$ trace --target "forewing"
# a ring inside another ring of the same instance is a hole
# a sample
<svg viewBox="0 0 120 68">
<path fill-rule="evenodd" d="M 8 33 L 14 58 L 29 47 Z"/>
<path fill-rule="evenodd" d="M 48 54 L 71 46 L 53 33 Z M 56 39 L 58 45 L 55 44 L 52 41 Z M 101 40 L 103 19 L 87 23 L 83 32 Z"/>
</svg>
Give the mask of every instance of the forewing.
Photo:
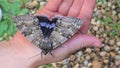
<svg viewBox="0 0 120 68">
<path fill-rule="evenodd" d="M 43 37 L 42 32 L 39 26 L 39 22 L 37 18 L 38 17 L 36 17 L 32 15 L 24 15 L 20 16 L 14 17 L 14 21 L 18 29 L 18 30 L 22 32 L 22 35 L 23 33 L 25 37 L 31 42 L 35 45 L 39 46 L 39 43 L 40 41 Z"/>
<path fill-rule="evenodd" d="M 51 35 L 51 40 L 52 38 L 54 48 L 55 48 L 67 41 L 70 37 L 71 39 L 71 35 L 72 37 L 80 28 L 82 24 L 82 23 L 81 19 L 72 17 L 59 17 L 57 21 L 56 26 L 54 29 L 54 30 Z"/>
</svg>

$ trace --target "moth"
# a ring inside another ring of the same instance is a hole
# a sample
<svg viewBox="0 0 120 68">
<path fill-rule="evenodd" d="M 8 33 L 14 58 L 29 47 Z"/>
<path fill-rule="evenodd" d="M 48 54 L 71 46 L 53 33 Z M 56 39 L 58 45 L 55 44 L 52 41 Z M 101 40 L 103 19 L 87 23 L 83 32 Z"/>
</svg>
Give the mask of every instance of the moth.
<svg viewBox="0 0 120 68">
<path fill-rule="evenodd" d="M 82 24 L 82 20 L 78 18 L 65 16 L 55 16 L 51 19 L 48 19 L 50 18 L 46 15 L 41 14 L 41 15 L 36 16 L 32 15 L 26 15 L 14 17 L 14 21 L 19 30 L 23 33 L 26 38 L 27 36 L 28 41 L 29 39 L 31 43 L 32 41 L 32 43 L 40 48 L 41 48 L 42 52 L 40 53 L 43 53 L 45 55 L 49 53 L 52 55 L 51 51 L 67 41 L 72 36 L 79 30 Z"/>
</svg>

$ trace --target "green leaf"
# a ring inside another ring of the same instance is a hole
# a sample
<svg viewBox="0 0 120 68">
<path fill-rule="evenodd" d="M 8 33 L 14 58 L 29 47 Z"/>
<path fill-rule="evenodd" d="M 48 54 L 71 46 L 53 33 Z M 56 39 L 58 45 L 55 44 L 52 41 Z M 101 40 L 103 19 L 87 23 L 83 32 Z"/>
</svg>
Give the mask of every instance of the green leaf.
<svg viewBox="0 0 120 68">
<path fill-rule="evenodd" d="M 0 22 L 0 37 L 4 35 L 2 34 L 7 30 L 8 26 L 6 22 L 5 21 L 1 21 L 3 22 Z"/>
<path fill-rule="evenodd" d="M 27 9 L 22 9 L 20 13 L 19 14 L 19 15 L 23 15 L 27 13 L 28 13 L 29 10 Z"/>
<path fill-rule="evenodd" d="M 20 2 L 17 0 L 15 0 L 10 6 L 11 9 L 10 10 L 13 15 L 18 15 L 20 13 L 21 7 Z"/>
<path fill-rule="evenodd" d="M 1 6 L 3 11 L 8 12 L 10 9 L 10 4 L 8 0 L 1 0 L 0 2 L 0 6 Z"/>
<path fill-rule="evenodd" d="M 7 24 L 11 26 L 8 26 L 7 34 L 11 35 L 9 36 L 13 35 L 16 30 L 15 25 L 14 26 L 13 22 L 11 22 Z"/>
</svg>

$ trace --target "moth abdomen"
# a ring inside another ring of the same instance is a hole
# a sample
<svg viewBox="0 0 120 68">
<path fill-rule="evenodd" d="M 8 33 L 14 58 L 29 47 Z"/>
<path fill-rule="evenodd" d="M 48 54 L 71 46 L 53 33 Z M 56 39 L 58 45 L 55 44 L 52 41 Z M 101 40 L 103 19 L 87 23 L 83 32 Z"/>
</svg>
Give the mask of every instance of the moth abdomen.
<svg viewBox="0 0 120 68">
<path fill-rule="evenodd" d="M 42 50 L 42 54 L 43 52 L 46 56 L 47 53 L 51 53 L 51 52 L 53 49 L 53 43 L 50 39 L 46 37 L 47 38 L 43 38 L 40 42 L 40 45 L 39 46 Z"/>
</svg>

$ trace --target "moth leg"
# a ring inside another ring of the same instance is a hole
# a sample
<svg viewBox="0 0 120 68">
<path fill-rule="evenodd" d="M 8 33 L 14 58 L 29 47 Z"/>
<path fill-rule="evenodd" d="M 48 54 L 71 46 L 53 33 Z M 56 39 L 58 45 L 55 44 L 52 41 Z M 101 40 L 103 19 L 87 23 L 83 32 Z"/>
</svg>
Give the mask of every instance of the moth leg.
<svg viewBox="0 0 120 68">
<path fill-rule="evenodd" d="M 53 51 L 53 41 L 51 44 L 50 52 L 49 52 L 52 56 L 53 58 L 54 56 L 51 51 L 52 49 Z"/>
<path fill-rule="evenodd" d="M 49 52 L 52 56 L 53 57 L 55 56 L 51 53 L 53 52 Z"/>
<path fill-rule="evenodd" d="M 42 53 L 41 51 L 41 59 L 42 57 L 43 51 Z"/>
</svg>

